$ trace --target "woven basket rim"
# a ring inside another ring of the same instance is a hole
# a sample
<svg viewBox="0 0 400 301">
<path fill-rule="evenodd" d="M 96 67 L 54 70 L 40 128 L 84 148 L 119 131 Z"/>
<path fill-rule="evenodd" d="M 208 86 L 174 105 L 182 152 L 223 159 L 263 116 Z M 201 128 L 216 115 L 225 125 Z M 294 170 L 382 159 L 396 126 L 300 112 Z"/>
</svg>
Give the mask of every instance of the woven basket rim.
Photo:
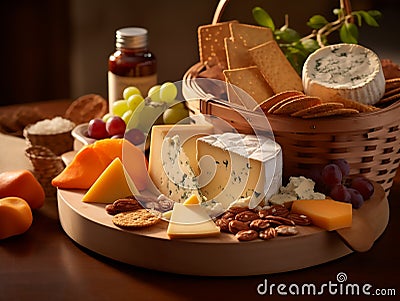
<svg viewBox="0 0 400 301">
<path fill-rule="evenodd" d="M 302 132 L 309 133 L 310 131 L 314 133 L 328 133 L 333 132 L 337 133 L 342 132 L 365 131 L 365 129 L 373 129 L 392 124 L 399 120 L 400 108 L 400 100 L 388 106 L 372 112 L 364 112 L 352 115 L 342 116 L 337 116 L 308 119 L 286 116 L 270 114 L 266 115 L 268 120 L 274 124 L 274 131 L 287 131 L 291 128 L 295 132 Z M 229 111 L 236 111 L 243 116 L 253 116 L 255 120 L 260 116 L 261 112 L 252 112 L 242 108 L 233 107 L 230 103 L 225 100 L 221 100 L 213 98 L 201 99 L 208 96 L 193 80 L 205 66 L 200 61 L 187 70 L 183 78 L 183 83 L 187 89 L 190 89 L 198 94 L 200 101 L 206 102 L 209 106 L 218 106 L 220 110 L 226 108 L 226 113 L 229 114 Z"/>
<path fill-rule="evenodd" d="M 26 156 L 31 159 L 42 160 L 46 160 L 50 161 L 59 160 L 61 159 L 61 157 L 54 154 L 51 150 L 44 146 L 38 145 L 34 145 L 36 146 L 31 146 L 26 149 L 25 152 Z M 39 151 L 43 152 L 43 154 L 39 154 L 35 153 L 35 151 Z"/>
</svg>

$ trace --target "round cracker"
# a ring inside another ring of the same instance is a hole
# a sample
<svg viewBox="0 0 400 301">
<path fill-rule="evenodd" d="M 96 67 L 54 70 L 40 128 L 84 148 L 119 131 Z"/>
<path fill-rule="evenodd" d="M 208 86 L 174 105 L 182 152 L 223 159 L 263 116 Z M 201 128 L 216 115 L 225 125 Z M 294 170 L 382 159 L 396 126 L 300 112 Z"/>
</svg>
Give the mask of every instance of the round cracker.
<svg viewBox="0 0 400 301">
<path fill-rule="evenodd" d="M 316 113 L 303 115 L 302 118 L 310 119 L 312 118 L 325 117 L 332 116 L 347 115 L 359 113 L 359 111 L 355 109 L 349 108 L 336 108 L 338 109 L 333 109 L 331 110 L 318 112 Z"/>
<path fill-rule="evenodd" d="M 123 228 L 139 228 L 151 226 L 155 224 L 160 220 L 160 216 L 153 213 L 148 210 L 144 209 L 138 209 L 140 210 L 118 213 L 113 217 L 112 222 L 117 226 Z"/>
<path fill-rule="evenodd" d="M 400 94 L 400 84 L 398 88 L 394 88 L 385 92 L 382 98 L 385 98 L 393 95 Z"/>
<path fill-rule="evenodd" d="M 400 100 L 400 93 L 393 95 L 385 97 L 384 97 L 381 99 L 379 101 L 376 105 L 385 105 L 391 102 L 393 102 L 399 100 Z"/>
<path fill-rule="evenodd" d="M 289 90 L 291 91 L 286 91 L 279 93 L 276 94 L 270 97 L 259 104 L 253 109 L 256 110 L 260 107 L 263 111 L 263 112 L 267 113 L 270 108 L 281 101 L 290 97 L 302 95 L 305 95 L 301 92 L 296 90 Z"/>
<path fill-rule="evenodd" d="M 316 105 L 321 103 L 322 102 L 320 98 L 319 97 L 307 96 L 302 96 L 293 99 L 283 104 L 272 113 L 277 114 L 287 114 L 289 115 L 296 112 Z"/>
<path fill-rule="evenodd" d="M 396 88 L 400 87 L 400 78 L 394 78 L 390 79 L 387 79 L 385 82 L 385 91 L 389 91 Z"/>
<path fill-rule="evenodd" d="M 272 114 L 274 113 L 285 104 L 292 101 L 302 97 L 304 97 L 304 95 L 296 95 L 284 99 L 280 101 L 271 107 L 267 112 L 268 114 Z"/>
<path fill-rule="evenodd" d="M 314 114 L 329 111 L 335 109 L 345 108 L 343 107 L 345 106 L 341 103 L 337 102 L 325 102 L 320 104 L 319 104 L 296 112 L 292 114 L 291 115 L 291 116 L 296 117 L 301 117 L 305 115 Z"/>
<path fill-rule="evenodd" d="M 343 104 L 344 106 L 344 108 L 349 108 L 358 110 L 360 112 L 371 112 L 376 110 L 377 108 L 373 106 L 364 104 L 357 101 L 345 98 L 338 96 L 337 96 L 331 100 L 334 102 L 338 102 Z"/>
</svg>

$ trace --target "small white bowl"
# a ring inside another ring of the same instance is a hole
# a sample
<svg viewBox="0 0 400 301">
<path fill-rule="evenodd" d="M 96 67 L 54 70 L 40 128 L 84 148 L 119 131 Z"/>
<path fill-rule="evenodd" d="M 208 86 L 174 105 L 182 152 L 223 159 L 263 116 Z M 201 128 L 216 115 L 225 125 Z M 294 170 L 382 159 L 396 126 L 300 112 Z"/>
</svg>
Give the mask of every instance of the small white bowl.
<svg viewBox="0 0 400 301">
<path fill-rule="evenodd" d="M 88 145 L 93 143 L 97 140 L 96 139 L 88 137 L 87 135 L 88 123 L 84 123 L 77 126 L 73 129 L 71 133 L 74 138 L 74 150 L 80 150 L 83 146 Z"/>
<path fill-rule="evenodd" d="M 88 123 L 84 123 L 77 126 L 72 130 L 71 134 L 74 139 L 74 149 L 75 151 L 79 151 L 83 146 L 91 144 L 97 141 L 97 139 L 92 138 L 88 137 L 87 131 L 88 127 Z M 146 143 L 148 139 L 144 139 L 146 141 L 141 144 L 136 146 L 142 150 L 144 150 L 148 148 L 149 147 L 149 143 L 145 144 Z"/>
</svg>

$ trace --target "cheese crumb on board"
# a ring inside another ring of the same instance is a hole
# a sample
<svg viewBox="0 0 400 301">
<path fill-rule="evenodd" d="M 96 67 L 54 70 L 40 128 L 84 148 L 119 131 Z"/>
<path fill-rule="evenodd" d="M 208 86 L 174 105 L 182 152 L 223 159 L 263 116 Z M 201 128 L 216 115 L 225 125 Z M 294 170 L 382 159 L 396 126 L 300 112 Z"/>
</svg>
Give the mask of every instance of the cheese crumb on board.
<svg viewBox="0 0 400 301">
<path fill-rule="evenodd" d="M 314 191 L 315 182 L 312 180 L 303 176 L 297 177 L 290 177 L 287 186 L 282 186 L 277 194 L 273 195 L 268 201 L 272 204 L 282 204 L 291 202 L 295 200 L 308 199 L 324 199 L 326 198 L 325 194 L 318 192 Z"/>
</svg>

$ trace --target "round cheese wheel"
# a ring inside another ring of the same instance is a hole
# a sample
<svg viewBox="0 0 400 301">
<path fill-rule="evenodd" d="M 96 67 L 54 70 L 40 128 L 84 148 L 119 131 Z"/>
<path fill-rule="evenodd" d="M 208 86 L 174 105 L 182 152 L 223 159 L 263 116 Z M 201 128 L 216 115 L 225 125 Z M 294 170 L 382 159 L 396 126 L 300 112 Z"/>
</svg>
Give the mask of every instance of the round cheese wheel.
<svg viewBox="0 0 400 301">
<path fill-rule="evenodd" d="M 353 100 L 368 105 L 372 105 L 378 102 L 382 97 L 385 91 L 385 79 L 380 60 L 376 54 L 369 49 L 359 45 L 351 44 L 335 44 L 318 49 L 307 58 L 302 71 L 302 78 L 305 94 L 319 97 L 324 101 L 332 101 L 338 96 Z"/>
</svg>

